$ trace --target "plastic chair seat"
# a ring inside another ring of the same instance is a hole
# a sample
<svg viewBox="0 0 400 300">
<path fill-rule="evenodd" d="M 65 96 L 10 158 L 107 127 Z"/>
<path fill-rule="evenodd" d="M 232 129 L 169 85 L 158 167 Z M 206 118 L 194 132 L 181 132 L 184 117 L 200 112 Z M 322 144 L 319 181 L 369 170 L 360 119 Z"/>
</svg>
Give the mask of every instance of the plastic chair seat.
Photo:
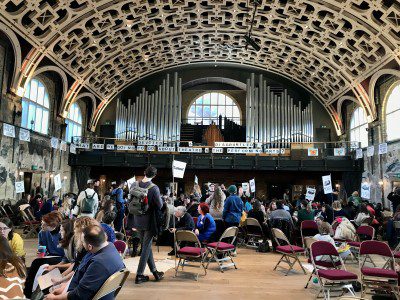
<svg viewBox="0 0 400 300">
<path fill-rule="evenodd" d="M 219 246 L 217 248 L 218 242 L 208 243 L 207 246 L 209 248 L 211 248 L 222 251 L 235 249 L 235 246 L 231 244 L 223 242 L 219 242 Z"/>
<path fill-rule="evenodd" d="M 187 246 L 182 248 L 177 251 L 177 254 L 183 255 L 196 257 L 197 256 L 201 256 L 205 251 L 205 249 L 204 248 L 194 247 Z"/>
<path fill-rule="evenodd" d="M 317 272 L 319 276 L 319 277 L 324 278 L 330 280 L 336 280 L 334 281 L 341 280 L 357 280 L 357 278 L 358 278 L 356 274 L 343 270 L 334 270 L 330 269 L 332 270 L 318 270 Z"/>
<path fill-rule="evenodd" d="M 381 277 L 385 278 L 389 278 L 398 279 L 398 275 L 396 271 L 392 270 L 377 268 L 369 268 L 363 267 L 365 268 L 361 268 L 361 273 L 366 276 Z"/>
<path fill-rule="evenodd" d="M 277 246 L 276 249 L 279 252 L 287 253 L 288 254 L 293 253 L 293 250 L 296 253 L 300 253 L 305 252 L 305 249 L 301 247 L 294 245 L 287 245 L 283 246 Z"/>
</svg>

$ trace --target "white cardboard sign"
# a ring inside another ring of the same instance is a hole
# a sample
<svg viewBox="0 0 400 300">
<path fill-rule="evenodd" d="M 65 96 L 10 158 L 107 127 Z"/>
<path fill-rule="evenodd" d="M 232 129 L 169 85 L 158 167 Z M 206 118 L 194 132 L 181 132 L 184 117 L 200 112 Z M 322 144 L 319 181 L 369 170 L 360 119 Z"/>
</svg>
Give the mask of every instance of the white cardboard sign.
<svg viewBox="0 0 400 300">
<path fill-rule="evenodd" d="M 367 155 L 368 157 L 372 157 L 374 154 L 374 146 L 369 146 L 367 149 Z"/>
<path fill-rule="evenodd" d="M 15 138 L 15 128 L 14 126 L 9 124 L 3 123 L 3 135 L 9 137 Z"/>
<path fill-rule="evenodd" d="M 57 191 L 61 189 L 62 187 L 61 179 L 61 175 L 59 174 L 58 174 L 54 176 L 54 181 L 55 191 Z"/>
<path fill-rule="evenodd" d="M 25 141 L 30 142 L 30 131 L 26 129 L 20 128 L 19 133 L 19 140 L 21 141 Z"/>
<path fill-rule="evenodd" d="M 173 177 L 178 178 L 182 178 L 184 177 L 185 167 L 186 169 L 186 164 L 187 163 L 175 160 L 174 160 L 172 165 L 173 173 Z"/>
<path fill-rule="evenodd" d="M 357 148 L 359 149 L 356 149 L 356 159 L 360 159 L 363 158 L 363 152 L 361 148 Z"/>
<path fill-rule="evenodd" d="M 16 181 L 15 184 L 15 193 L 23 193 L 25 191 L 24 186 L 24 181 Z"/>
<path fill-rule="evenodd" d="M 361 198 L 368 199 L 370 199 L 370 193 L 371 195 L 370 188 L 370 184 L 367 182 L 363 182 L 361 185 Z"/>
<path fill-rule="evenodd" d="M 252 192 L 252 193 L 256 191 L 255 180 L 256 179 L 252 179 L 249 181 L 250 187 L 250 192 Z"/>
<path fill-rule="evenodd" d="M 306 200 L 313 201 L 315 197 L 316 191 L 316 189 L 314 188 L 308 188 L 307 186 L 306 197 L 305 196 Z"/>
<path fill-rule="evenodd" d="M 331 179 L 331 175 L 325 175 L 327 176 L 322 176 L 323 187 L 324 189 L 324 194 L 329 194 L 333 192 Z"/>
<path fill-rule="evenodd" d="M 388 151 L 387 143 L 383 143 L 379 144 L 379 155 L 386 154 Z"/>
</svg>

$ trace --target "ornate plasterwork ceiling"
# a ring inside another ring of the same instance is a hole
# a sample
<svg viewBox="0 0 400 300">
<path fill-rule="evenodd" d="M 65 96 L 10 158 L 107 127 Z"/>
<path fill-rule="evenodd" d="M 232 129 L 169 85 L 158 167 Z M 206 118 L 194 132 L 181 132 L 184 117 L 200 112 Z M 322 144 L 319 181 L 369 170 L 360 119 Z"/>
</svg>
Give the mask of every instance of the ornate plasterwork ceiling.
<svg viewBox="0 0 400 300">
<path fill-rule="evenodd" d="M 132 1 L 70 0 L 0 0 L 0 19 L 68 72 L 101 99 L 110 99 L 131 83 L 147 75 L 163 69 L 183 64 L 208 61 L 229 62 L 257 66 L 285 76 L 303 85 L 327 106 L 333 102 L 386 63 L 394 59 L 399 61 L 400 37 L 400 2 L 395 0 L 372 1 L 354 0 L 263 0 L 256 15 L 252 34 L 262 49 L 258 52 L 243 48 L 243 36 L 248 29 L 252 6 L 248 7 L 248 1 L 207 0 L 203 1 L 173 0 Z"/>
</svg>

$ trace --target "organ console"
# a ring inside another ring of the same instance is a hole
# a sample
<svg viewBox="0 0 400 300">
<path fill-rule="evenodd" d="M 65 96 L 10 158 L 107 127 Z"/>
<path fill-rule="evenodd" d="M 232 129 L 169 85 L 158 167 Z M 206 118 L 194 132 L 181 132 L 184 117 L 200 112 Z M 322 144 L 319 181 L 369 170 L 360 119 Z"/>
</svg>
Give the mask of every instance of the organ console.
<svg viewBox="0 0 400 300">
<path fill-rule="evenodd" d="M 314 137 L 313 130 L 313 121 L 312 102 L 302 109 L 301 104 L 296 105 L 293 98 L 289 95 L 286 89 L 278 93 L 270 90 L 272 89 L 267 85 L 262 75 L 258 75 L 257 83 L 253 72 L 247 81 L 246 88 L 246 141 L 256 143 L 266 143 L 268 147 L 277 148 L 289 148 L 290 143 L 305 142 L 313 142 Z"/>
</svg>

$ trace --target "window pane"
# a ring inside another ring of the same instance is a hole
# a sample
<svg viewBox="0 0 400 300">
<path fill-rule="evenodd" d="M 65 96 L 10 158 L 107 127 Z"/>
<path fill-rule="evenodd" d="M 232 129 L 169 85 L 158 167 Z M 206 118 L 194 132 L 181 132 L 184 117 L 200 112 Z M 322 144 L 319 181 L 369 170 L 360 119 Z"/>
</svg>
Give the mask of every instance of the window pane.
<svg viewBox="0 0 400 300">
<path fill-rule="evenodd" d="M 400 110 L 397 110 L 397 111 L 387 115 L 386 117 L 387 131 L 387 140 L 389 141 L 391 140 L 400 139 L 400 121 L 399 123 L 400 115 Z"/>
<path fill-rule="evenodd" d="M 226 106 L 226 117 L 231 118 L 232 118 L 232 114 L 233 108 L 232 106 Z"/>
<path fill-rule="evenodd" d="M 35 131 L 40 132 L 41 132 L 42 126 L 42 108 L 38 106 L 39 107 L 36 107 L 35 124 Z"/>
<path fill-rule="evenodd" d="M 211 111 L 211 117 L 217 117 L 218 115 L 218 107 L 216 106 L 212 106 Z"/>
<path fill-rule="evenodd" d="M 218 93 L 211 93 L 211 104 L 213 105 L 217 105 L 218 103 Z"/>
<path fill-rule="evenodd" d="M 239 118 L 240 120 L 240 114 L 239 110 L 237 106 L 234 106 L 233 109 L 233 118 Z"/>
<path fill-rule="evenodd" d="M 202 104 L 203 102 L 203 98 L 201 97 L 197 99 L 196 104 Z"/>
<path fill-rule="evenodd" d="M 234 104 L 231 98 L 230 97 L 226 97 L 226 105 L 234 105 Z"/>
<path fill-rule="evenodd" d="M 31 103 L 29 105 L 28 115 L 27 126 L 30 129 L 34 129 L 34 125 L 31 124 L 32 121 L 35 121 L 35 116 L 36 108 L 35 104 Z"/>
<path fill-rule="evenodd" d="M 30 96 L 30 85 L 31 87 L 30 82 L 26 84 L 26 87 L 24 95 L 25 98 L 29 98 Z"/>
<path fill-rule="evenodd" d="M 191 106 L 188 114 L 188 117 L 194 117 L 195 115 L 195 106 L 193 106 L 195 105 Z"/>
<path fill-rule="evenodd" d="M 49 97 L 47 91 L 45 94 L 44 100 L 44 104 L 43 105 L 47 108 L 49 108 Z"/>
<path fill-rule="evenodd" d="M 202 106 L 196 106 L 196 116 L 198 117 L 202 117 Z"/>
<path fill-rule="evenodd" d="M 225 105 L 225 100 L 226 96 L 223 94 L 219 94 L 218 103 L 220 105 Z"/>
<path fill-rule="evenodd" d="M 31 79 L 31 87 L 29 99 L 35 102 L 36 102 L 37 98 L 38 86 L 38 81 L 33 79 L 32 81 Z"/>
<path fill-rule="evenodd" d="M 44 134 L 48 134 L 49 115 L 49 111 L 44 109 L 43 108 L 42 125 L 42 133 Z"/>
<path fill-rule="evenodd" d="M 210 103 L 210 94 L 208 93 L 206 94 L 204 94 L 203 97 L 203 104 L 209 105 Z"/>
<path fill-rule="evenodd" d="M 45 90 L 44 86 L 40 83 L 39 83 L 37 99 L 37 103 L 41 104 L 39 105 L 44 105 L 44 96 Z"/>
<path fill-rule="evenodd" d="M 26 100 L 22 100 L 22 111 L 21 126 L 26 128 L 30 128 L 28 126 L 28 114 L 29 104 Z"/>
</svg>

